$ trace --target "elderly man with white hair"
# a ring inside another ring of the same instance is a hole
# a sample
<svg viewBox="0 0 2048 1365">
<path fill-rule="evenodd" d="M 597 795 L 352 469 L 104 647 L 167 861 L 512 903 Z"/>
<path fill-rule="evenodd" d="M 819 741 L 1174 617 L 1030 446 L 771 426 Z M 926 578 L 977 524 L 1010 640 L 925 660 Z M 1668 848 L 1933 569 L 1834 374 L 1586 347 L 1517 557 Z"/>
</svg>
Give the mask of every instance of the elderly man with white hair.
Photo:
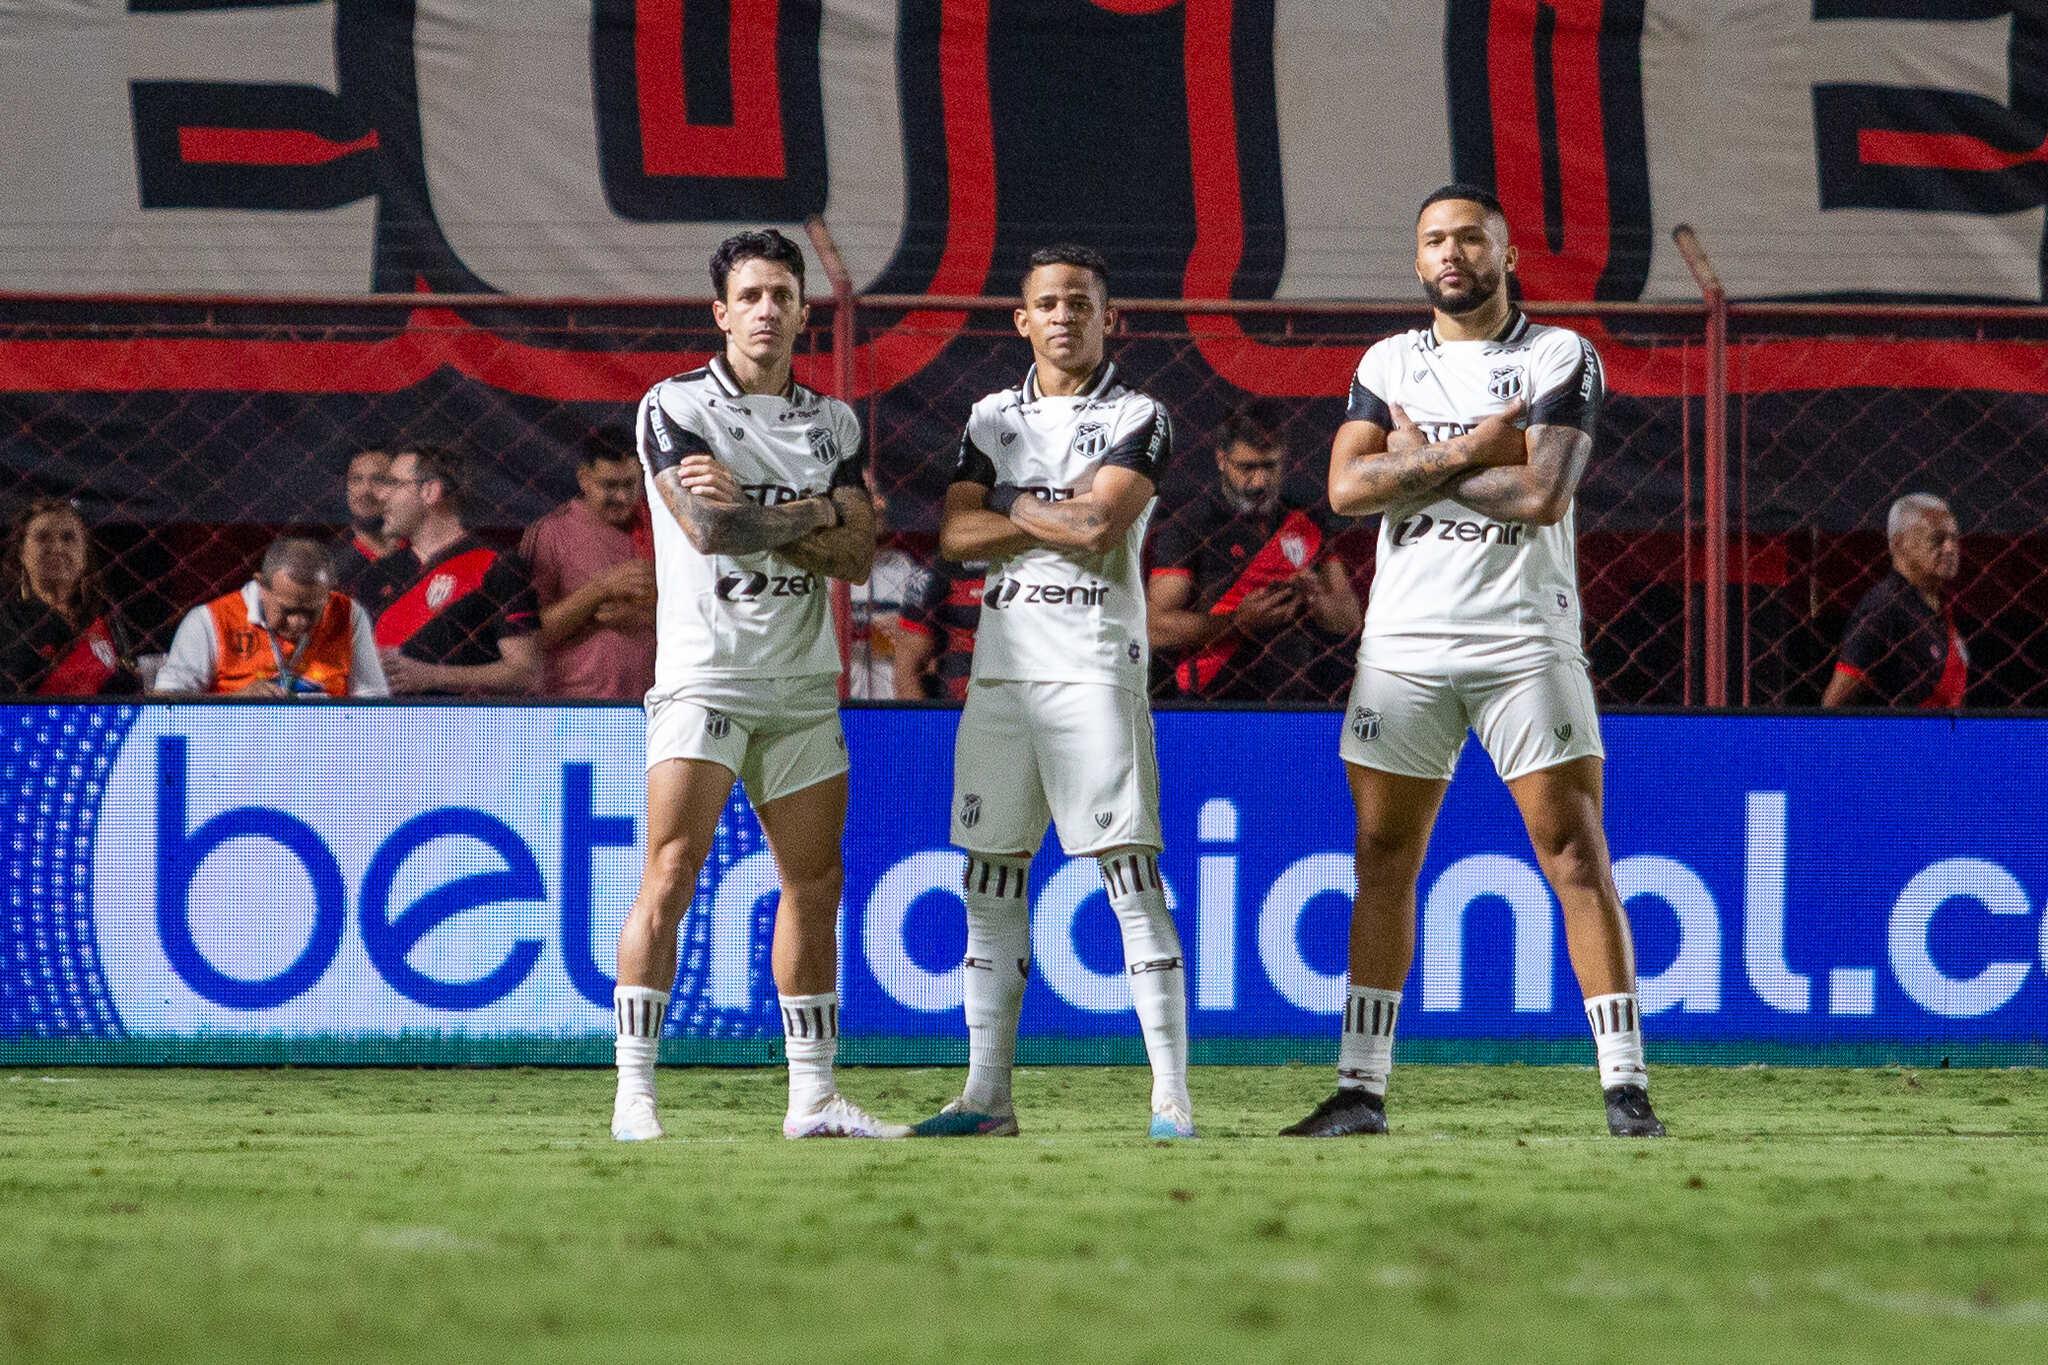
<svg viewBox="0 0 2048 1365">
<path fill-rule="evenodd" d="M 1951 589 L 1960 567 L 1958 523 L 1945 500 L 1926 493 L 1909 493 L 1892 503 L 1887 523 L 1892 571 L 1866 594 L 1852 613 L 1835 670 L 1822 699 L 1822 706 L 1867 705 L 1935 709 L 1961 706 L 1967 686 L 1969 654 L 1955 619 Z"/>
</svg>

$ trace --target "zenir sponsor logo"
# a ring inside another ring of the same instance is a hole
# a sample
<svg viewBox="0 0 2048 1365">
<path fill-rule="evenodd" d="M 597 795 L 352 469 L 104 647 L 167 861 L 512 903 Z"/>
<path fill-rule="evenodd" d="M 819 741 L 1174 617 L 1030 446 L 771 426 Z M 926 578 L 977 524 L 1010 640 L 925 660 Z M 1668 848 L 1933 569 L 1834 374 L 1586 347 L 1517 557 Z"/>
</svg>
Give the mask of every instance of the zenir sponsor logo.
<svg viewBox="0 0 2048 1365">
<path fill-rule="evenodd" d="M 1004 578 L 989 585 L 983 595 L 984 608 L 999 610 L 1016 605 L 1036 605 L 1078 607 L 1100 606 L 1106 600 L 1108 588 L 1106 584 L 1067 585 L 1024 583 L 1014 579 Z"/>
<path fill-rule="evenodd" d="M 1526 529 L 1524 524 L 1450 518 L 1439 520 L 1425 513 L 1417 513 L 1401 521 L 1393 528 L 1391 539 L 1393 547 L 1402 548 L 1431 539 L 1444 542 L 1495 544 L 1513 546 L 1520 544 Z"/>
<path fill-rule="evenodd" d="M 733 570 L 721 576 L 715 586 L 716 595 L 724 601 L 750 601 L 762 598 L 792 598 L 807 597 L 815 590 L 816 580 L 813 574 L 769 574 L 761 571 Z"/>
<path fill-rule="evenodd" d="M 1358 707 L 1353 710 L 1350 722 L 1350 730 L 1353 736 L 1361 742 L 1369 742 L 1377 739 L 1381 731 L 1382 715 L 1375 710 L 1364 707 Z"/>
<path fill-rule="evenodd" d="M 960 820 L 964 828 L 972 829 L 977 825 L 981 817 L 981 799 L 978 794 L 969 793 L 963 797 Z"/>
</svg>

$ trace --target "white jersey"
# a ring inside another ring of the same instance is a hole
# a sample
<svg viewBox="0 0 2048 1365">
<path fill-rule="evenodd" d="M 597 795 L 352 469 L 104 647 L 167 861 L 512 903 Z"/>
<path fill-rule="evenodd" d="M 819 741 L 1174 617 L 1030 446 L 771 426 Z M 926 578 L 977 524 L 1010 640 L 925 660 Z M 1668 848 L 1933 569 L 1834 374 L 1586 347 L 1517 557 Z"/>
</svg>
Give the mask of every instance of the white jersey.
<svg viewBox="0 0 2048 1365">
<path fill-rule="evenodd" d="M 1582 631 L 1575 554 L 1575 506 L 1555 525 L 1505 523 L 1484 517 L 1448 497 L 1425 495 L 1425 500 L 1384 509 L 1363 639 L 1418 634 L 1549 637 L 1579 646 Z M 1466 432 L 1519 397 L 1529 404 L 1528 425 L 1563 425 L 1592 433 L 1604 395 L 1602 368 L 1592 344 L 1568 329 L 1532 323 L 1517 309 L 1498 338 L 1443 342 L 1427 327 L 1382 340 L 1364 354 L 1351 386 L 1347 420 L 1366 420 L 1392 430 L 1391 405 L 1397 405 L 1435 442 Z"/>
<path fill-rule="evenodd" d="M 1155 498 L 1116 544 L 1102 553 L 1034 546 L 989 567 L 973 654 L 972 677 L 978 680 L 1105 682 L 1144 694 L 1149 684 L 1149 650 L 1140 554 Z M 1096 470 L 1108 465 L 1131 469 L 1156 482 L 1171 453 L 1171 423 L 1164 408 L 1147 396 L 1117 383 L 1114 365 L 1105 363 L 1080 394 L 1048 397 L 1038 389 L 1035 365 L 1019 386 L 987 396 L 974 405 L 962 440 L 954 481 L 1017 486 L 1045 501 L 1062 501 L 1088 486 Z"/>
<path fill-rule="evenodd" d="M 694 549 L 655 488 L 654 475 L 690 454 L 710 453 L 733 472 L 754 502 L 772 507 L 862 482 L 863 457 L 858 421 L 847 404 L 793 384 L 781 394 L 744 394 L 722 357 L 714 357 L 706 367 L 657 383 L 640 402 L 636 437 L 650 504 L 658 591 L 655 695 L 673 693 L 698 678 L 751 678 L 835 675 L 841 670 L 825 580 L 765 551 L 738 555 L 705 555 Z"/>
</svg>

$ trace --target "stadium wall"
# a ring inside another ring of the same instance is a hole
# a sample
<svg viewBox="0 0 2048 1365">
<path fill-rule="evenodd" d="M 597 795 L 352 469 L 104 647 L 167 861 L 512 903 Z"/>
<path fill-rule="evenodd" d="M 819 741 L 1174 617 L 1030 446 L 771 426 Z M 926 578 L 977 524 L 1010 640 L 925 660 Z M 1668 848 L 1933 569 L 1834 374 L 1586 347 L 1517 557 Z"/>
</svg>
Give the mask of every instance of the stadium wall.
<svg viewBox="0 0 2048 1365">
<path fill-rule="evenodd" d="M 0 706 L 0 1062 L 596 1063 L 610 1058 L 610 951 L 638 875 L 643 748 L 638 711 L 619 707 L 184 705 Z M 1610 839 L 1636 933 L 1652 1049 L 1667 1060 L 2038 1064 L 2048 1030 L 2048 779 L 2040 762 L 2048 719 L 1625 714 L 1608 717 Z M 1168 880 L 1188 949 L 1197 1055 L 1208 1060 L 1322 1060 L 1332 1055 L 1352 871 L 1336 712 L 1166 711 L 1159 715 Z M 945 846 L 954 711 L 857 708 L 846 713 L 854 764 L 842 973 L 849 1059 L 906 1063 L 960 1059 L 961 855 Z M 1511 802 L 1476 747 L 1467 747 L 1419 885 L 1420 943 L 1403 1022 L 1404 1056 L 1583 1061 L 1589 1057 L 1556 907 L 1530 856 Z M 664 1056 L 672 1061 L 768 1062 L 781 1048 L 765 953 L 775 877 L 756 822 L 736 797 L 687 919 Z M 1033 867 L 1035 971 L 1022 1024 L 1027 1061 L 1137 1060 L 1114 923 L 1093 867 L 1048 847 Z"/>
</svg>

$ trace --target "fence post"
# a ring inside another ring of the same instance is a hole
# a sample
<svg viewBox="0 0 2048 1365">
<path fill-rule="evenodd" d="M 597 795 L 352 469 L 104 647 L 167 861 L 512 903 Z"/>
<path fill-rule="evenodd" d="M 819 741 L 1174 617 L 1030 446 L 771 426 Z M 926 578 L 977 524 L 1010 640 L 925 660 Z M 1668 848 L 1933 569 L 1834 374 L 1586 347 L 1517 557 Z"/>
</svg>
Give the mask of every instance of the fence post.
<svg viewBox="0 0 2048 1365">
<path fill-rule="evenodd" d="M 804 227 L 831 283 L 834 301 L 832 344 L 837 397 L 851 405 L 855 398 L 854 293 L 851 279 L 823 216 L 814 214 L 805 220 Z M 832 580 L 830 586 L 832 613 L 842 667 L 838 684 L 842 700 L 849 694 L 853 650 L 851 589 L 844 581 Z"/>
<path fill-rule="evenodd" d="M 1704 505 L 1704 554 L 1705 702 L 1712 707 L 1728 705 L 1728 631 L 1727 608 L 1729 526 L 1727 488 L 1727 302 L 1721 280 L 1690 225 L 1679 224 L 1671 235 L 1700 289 L 1707 312 L 1705 326 L 1706 368 L 1703 432 Z"/>
</svg>

